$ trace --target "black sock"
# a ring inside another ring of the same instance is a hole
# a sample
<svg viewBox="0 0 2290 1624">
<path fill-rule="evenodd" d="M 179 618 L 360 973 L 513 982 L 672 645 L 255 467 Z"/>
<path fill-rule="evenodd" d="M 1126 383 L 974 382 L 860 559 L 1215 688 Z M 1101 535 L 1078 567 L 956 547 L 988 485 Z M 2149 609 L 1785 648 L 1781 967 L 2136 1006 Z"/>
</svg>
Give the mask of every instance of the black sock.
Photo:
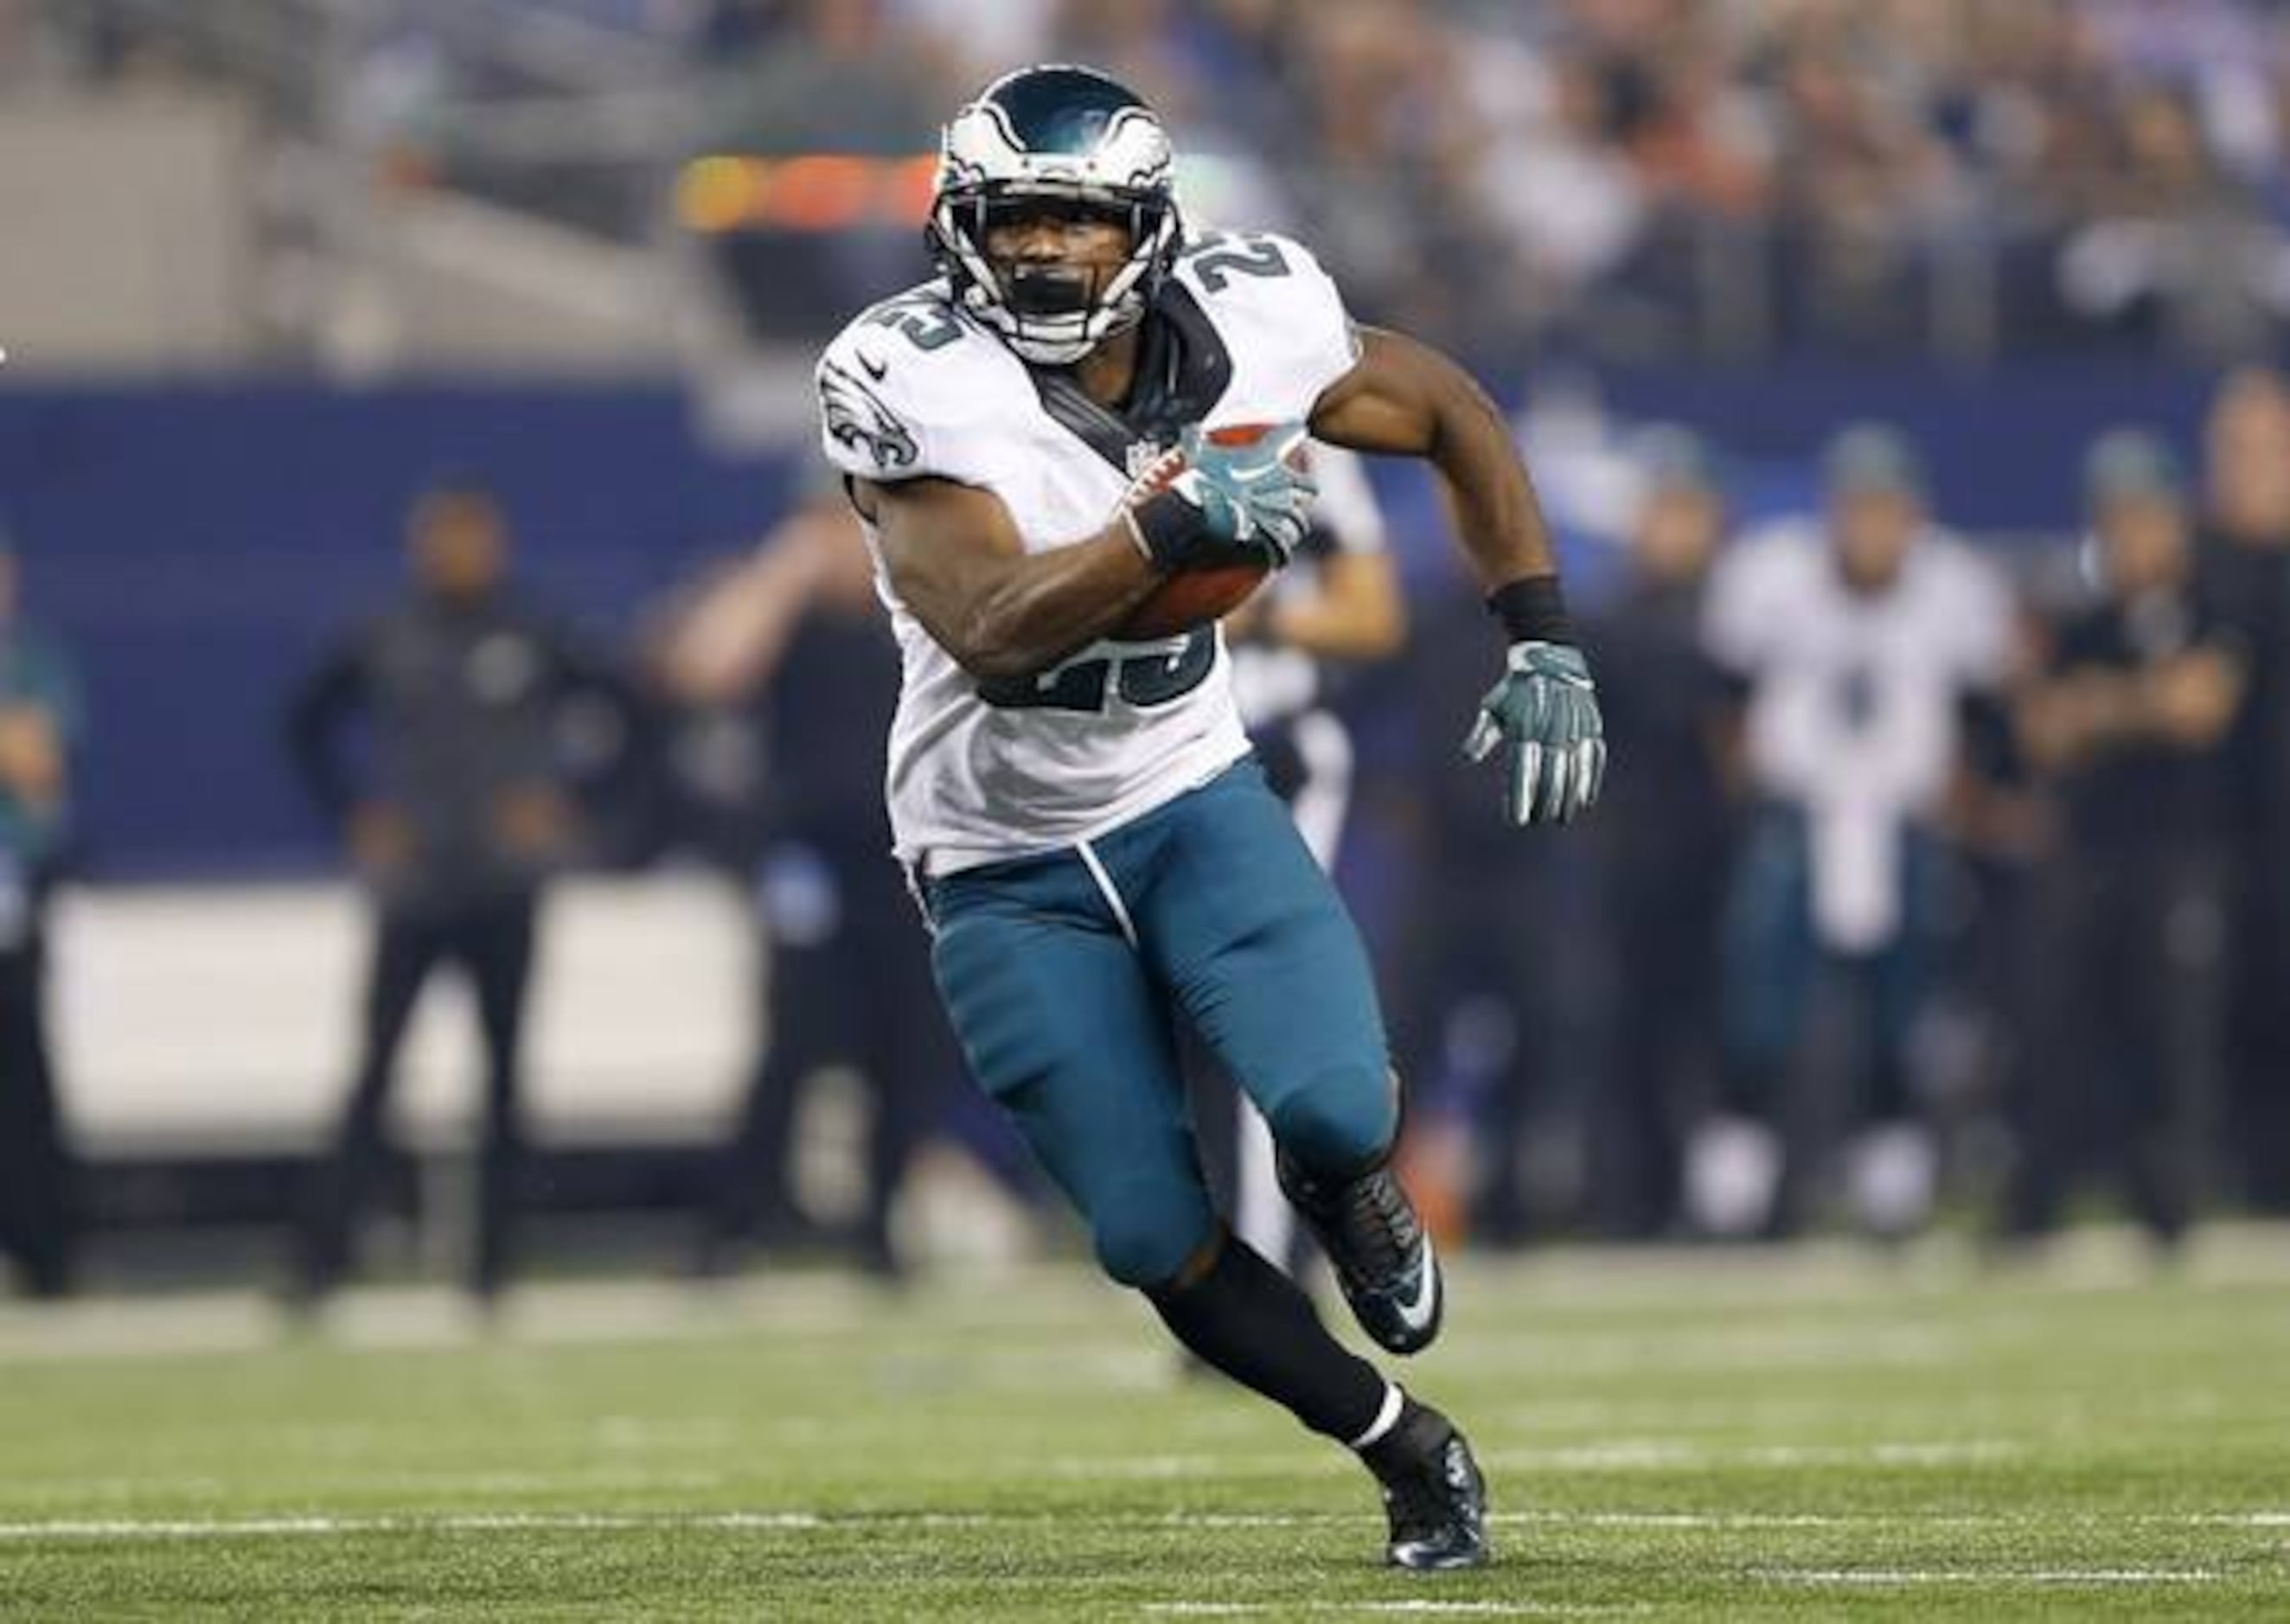
<svg viewBox="0 0 2290 1624">
<path fill-rule="evenodd" d="M 1173 1332 L 1198 1356 L 1229 1377 L 1288 1409 L 1307 1428 L 1348 1444 L 1374 1427 L 1387 1399 L 1387 1381 L 1371 1364 L 1345 1349 L 1328 1332 L 1304 1292 L 1237 1237 L 1227 1235 L 1209 1271 L 1191 1284 L 1148 1292 L 1148 1298 Z"/>
</svg>

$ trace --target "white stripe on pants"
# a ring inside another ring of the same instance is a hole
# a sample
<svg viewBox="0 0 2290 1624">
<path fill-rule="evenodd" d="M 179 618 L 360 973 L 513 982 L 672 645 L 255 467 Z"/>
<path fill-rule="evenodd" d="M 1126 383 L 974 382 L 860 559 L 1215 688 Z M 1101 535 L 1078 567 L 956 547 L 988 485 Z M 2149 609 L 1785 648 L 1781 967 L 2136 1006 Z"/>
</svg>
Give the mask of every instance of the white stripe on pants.
<svg viewBox="0 0 2290 1624">
<path fill-rule="evenodd" d="M 1290 802 L 1290 812 L 1309 849 L 1324 869 L 1332 873 L 1348 812 L 1355 755 L 1343 724 L 1326 711 L 1313 710 L 1298 716 L 1292 725 L 1292 738 L 1304 769 L 1302 781 Z M 1285 1270 L 1294 1254 L 1295 1216 L 1277 1186 L 1275 1144 L 1268 1124 L 1244 1090 L 1235 1089 L 1237 1116 L 1235 1153 L 1235 1231 L 1246 1244 Z"/>
</svg>

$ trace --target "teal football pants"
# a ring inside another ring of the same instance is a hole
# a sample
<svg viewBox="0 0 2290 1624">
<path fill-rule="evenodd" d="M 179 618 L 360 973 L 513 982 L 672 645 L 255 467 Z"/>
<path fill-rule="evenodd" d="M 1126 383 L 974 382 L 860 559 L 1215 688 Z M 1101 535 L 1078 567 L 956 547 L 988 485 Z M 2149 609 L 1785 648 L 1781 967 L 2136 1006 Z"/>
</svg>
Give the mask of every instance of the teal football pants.
<svg viewBox="0 0 2290 1624">
<path fill-rule="evenodd" d="M 1076 849 L 962 871 L 925 884 L 938 985 L 974 1076 L 1015 1120 L 1037 1156 L 1087 1221 L 1101 1267 L 1123 1284 L 1150 1288 L 1173 1278 L 1216 1222 L 1196 1155 L 1171 1033 L 1176 1019 L 1189 1020 L 1261 1110 L 1284 1151 L 1318 1177 L 1341 1177 L 1381 1157 L 1397 1131 L 1397 1102 L 1370 967 L 1349 914 L 1252 759 L 1127 825 Z"/>
</svg>

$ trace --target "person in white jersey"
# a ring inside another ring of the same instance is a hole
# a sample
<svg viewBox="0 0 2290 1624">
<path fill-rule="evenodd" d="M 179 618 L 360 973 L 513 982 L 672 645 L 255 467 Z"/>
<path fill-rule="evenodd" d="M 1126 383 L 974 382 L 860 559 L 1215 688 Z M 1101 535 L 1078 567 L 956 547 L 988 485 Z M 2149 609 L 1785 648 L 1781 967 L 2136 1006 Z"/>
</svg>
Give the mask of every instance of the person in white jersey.
<svg viewBox="0 0 2290 1624">
<path fill-rule="evenodd" d="M 1141 1293 L 1188 1349 L 1359 1455 L 1383 1488 L 1392 1564 L 1421 1571 L 1485 1562 L 1485 1484 L 1461 1434 L 1333 1340 L 1301 1289 L 1219 1221 L 1196 1156 L 1171 1035 L 1188 1024 L 1266 1116 L 1277 1147 L 1280 1183 L 1328 1255 L 1356 1320 L 1385 1349 L 1413 1354 L 1437 1333 L 1445 1304 L 1437 1261 L 1389 1165 L 1399 1102 L 1369 967 L 1356 928 L 1249 753 L 1216 625 L 1127 642 L 1114 634 L 1180 572 L 1285 564 L 1306 532 L 1313 482 L 1292 457 L 1304 438 L 1432 462 L 1508 644 L 1465 749 L 1503 756 L 1509 812 L 1517 822 L 1568 820 L 1595 800 L 1605 761 L 1590 673 L 1566 615 L 1546 531 L 1505 420 L 1456 364 L 1404 336 L 1354 325 L 1333 282 L 1301 245 L 1268 234 L 1187 236 L 1176 207 L 1167 132 L 1134 93 L 1091 69 L 1056 64 L 1005 75 L 947 126 L 927 237 L 940 276 L 856 316 L 818 364 L 822 441 L 865 524 L 905 664 L 885 775 L 894 842 L 932 927 L 934 976 L 970 1067 L 1081 1213 L 1107 1275 Z M 1243 444 L 1215 430 L 1270 426 Z"/>
<path fill-rule="evenodd" d="M 1817 984 L 1839 978 L 1858 995 L 1868 1063 L 1845 1115 L 1862 1124 L 1849 1179 L 1862 1224 L 1878 1236 L 1894 1237 L 1921 1224 L 1932 1203 L 1937 1160 L 1913 1100 L 1910 1044 L 1934 984 L 1938 905 L 1946 879 L 1941 820 L 1958 765 L 1963 702 L 2001 681 L 2012 651 L 2013 597 L 1999 570 L 1931 519 L 1921 460 L 1898 431 L 1871 422 L 1842 429 L 1823 452 L 1824 512 L 1754 532 L 1719 557 L 1704 604 L 1704 646 L 1742 695 L 1742 772 L 1750 804 L 1723 933 L 1727 1110 L 1697 1132 L 1687 1165 L 1688 1197 L 1707 1228 L 1787 1233 L 1804 1219 L 1805 1158 L 1786 1155 L 1771 1123 L 1785 1078 L 1805 1049 Z"/>
</svg>

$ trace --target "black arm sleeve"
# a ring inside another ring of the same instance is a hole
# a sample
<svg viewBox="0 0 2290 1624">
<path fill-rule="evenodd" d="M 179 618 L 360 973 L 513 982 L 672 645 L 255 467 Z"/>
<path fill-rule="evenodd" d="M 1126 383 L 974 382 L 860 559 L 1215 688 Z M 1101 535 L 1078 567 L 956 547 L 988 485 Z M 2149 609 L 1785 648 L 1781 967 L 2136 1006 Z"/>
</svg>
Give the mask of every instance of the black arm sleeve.
<svg viewBox="0 0 2290 1624">
<path fill-rule="evenodd" d="M 333 648 L 304 678 L 288 700 L 284 725 L 285 747 L 296 776 L 313 802 L 330 820 L 338 823 L 346 817 L 359 794 L 343 750 L 345 726 L 366 704 L 370 696 L 363 640 L 352 638 Z"/>
</svg>

